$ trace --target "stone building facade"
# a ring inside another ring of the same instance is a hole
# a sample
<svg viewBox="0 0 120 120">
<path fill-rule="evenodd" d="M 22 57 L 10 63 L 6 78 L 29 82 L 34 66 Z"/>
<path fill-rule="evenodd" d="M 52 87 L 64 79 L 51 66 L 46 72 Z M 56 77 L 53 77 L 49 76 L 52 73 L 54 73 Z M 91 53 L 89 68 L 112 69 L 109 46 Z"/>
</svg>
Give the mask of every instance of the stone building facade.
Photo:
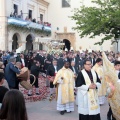
<svg viewBox="0 0 120 120">
<path fill-rule="evenodd" d="M 9 3 L 8 0 L 0 0 L 0 41 L 0 49 L 5 50 L 11 50 L 9 51 L 15 50 L 20 46 L 22 45 L 23 50 L 38 50 L 47 49 L 45 45 L 41 44 L 41 41 L 45 40 L 44 41 L 44 42 L 50 39 L 51 33 L 51 26 L 49 22 L 48 24 L 48 10 L 49 2 L 44 0 L 9 0 Z"/>
<path fill-rule="evenodd" d="M 99 50 L 102 48 L 93 44 L 99 41 L 100 41 L 102 36 L 98 36 L 92 39 L 88 37 L 80 38 L 79 33 L 78 33 L 72 29 L 75 25 L 75 22 L 69 17 L 73 15 L 73 12 L 74 8 L 78 8 L 83 5 L 89 6 L 93 6 L 93 4 L 91 4 L 91 0 L 8 0 L 0 0 L 0 49 L 5 50 L 14 50 L 20 46 L 21 45 L 22 45 L 24 50 L 37 50 L 41 49 L 46 50 L 47 48 L 45 44 L 41 44 L 46 42 L 49 40 L 61 40 L 65 43 L 65 47 L 69 49 L 68 50 L 73 46 L 74 50 L 78 50 L 81 48 L 84 50 L 88 49 Z M 111 45 L 111 41 L 106 41 L 102 46 L 103 50 L 116 50 L 116 45 Z M 22 20 L 15 17 L 10 17 L 11 12 L 12 13 L 16 12 L 18 16 L 22 18 Z M 44 23 L 44 22 L 48 24 L 48 26 L 42 24 Z M 31 20 L 37 22 L 30 22 Z M 120 47 L 119 48 L 118 46 L 118 48 L 120 52 Z M 119 41 L 119 46 L 120 46 L 120 42 Z M 22 9 L 22 13 L 21 15 L 21 11 Z"/>
</svg>

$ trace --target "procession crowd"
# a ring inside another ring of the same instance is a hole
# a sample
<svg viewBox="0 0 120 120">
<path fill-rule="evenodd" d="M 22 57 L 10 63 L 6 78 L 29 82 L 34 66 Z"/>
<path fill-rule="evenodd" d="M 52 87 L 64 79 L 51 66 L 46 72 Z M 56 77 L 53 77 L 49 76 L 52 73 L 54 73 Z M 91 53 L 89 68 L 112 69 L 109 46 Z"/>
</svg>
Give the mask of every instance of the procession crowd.
<svg viewBox="0 0 120 120">
<path fill-rule="evenodd" d="M 40 95 L 38 82 L 39 80 L 39 74 L 41 73 L 46 80 L 46 87 L 50 87 L 50 95 L 49 100 L 51 101 L 53 99 L 54 87 L 58 91 L 56 92 L 57 100 L 57 110 L 61 112 L 59 113 L 63 116 L 66 112 L 70 113 L 74 111 L 74 107 L 75 95 L 76 97 L 76 105 L 78 105 L 79 120 L 101 120 L 100 115 L 100 105 L 103 105 L 105 101 L 106 91 L 104 80 L 103 70 L 102 65 L 103 65 L 102 58 L 102 51 L 75 51 L 64 51 L 61 53 L 55 53 L 49 54 L 45 51 L 30 51 L 27 53 L 19 53 L 6 51 L 0 51 L 0 102 L 1 106 L 0 115 L 0 119 L 13 120 L 28 120 L 25 104 L 25 101 L 23 95 L 19 90 L 19 84 L 20 80 L 17 76 L 17 74 L 23 74 L 22 68 L 26 67 L 29 69 L 30 73 L 34 75 L 36 79 L 34 85 L 36 89 L 36 95 Z M 120 53 L 115 53 L 112 51 L 110 52 L 106 51 L 105 53 L 110 62 L 114 64 L 116 72 L 115 74 L 118 74 L 118 79 L 120 79 Z M 107 115 L 108 120 L 115 120 L 115 119 L 112 113 L 111 106 Z M 28 92 L 28 96 L 32 96 L 32 88 Z M 30 83 L 33 84 L 33 77 L 30 77 Z"/>
</svg>

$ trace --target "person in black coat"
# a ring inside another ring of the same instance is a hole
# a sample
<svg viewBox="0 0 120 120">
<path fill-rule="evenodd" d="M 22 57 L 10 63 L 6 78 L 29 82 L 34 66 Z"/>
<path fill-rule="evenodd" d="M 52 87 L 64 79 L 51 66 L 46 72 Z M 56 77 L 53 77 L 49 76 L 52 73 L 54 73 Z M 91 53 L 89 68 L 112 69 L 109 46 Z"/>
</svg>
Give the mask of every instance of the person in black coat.
<svg viewBox="0 0 120 120">
<path fill-rule="evenodd" d="M 42 70 L 44 70 L 44 65 L 45 57 L 43 53 L 41 53 L 40 55 L 39 53 L 40 59 L 40 61 Z"/>
<path fill-rule="evenodd" d="M 64 63 L 63 54 L 60 54 L 60 58 L 58 60 L 58 65 L 60 69 L 64 66 Z"/>
<path fill-rule="evenodd" d="M 79 72 L 78 67 L 77 68 L 74 61 L 71 61 L 71 64 L 70 69 L 75 73 L 73 74 L 78 75 Z"/>
<path fill-rule="evenodd" d="M 53 82 L 54 78 L 57 73 L 59 69 L 58 64 L 57 66 L 57 62 L 58 61 L 54 60 L 52 61 L 52 65 L 49 66 L 47 70 L 47 77 L 50 81 L 50 99 L 49 100 L 53 99 L 52 98 L 54 85 L 53 84 Z"/>
<path fill-rule="evenodd" d="M 67 61 L 70 63 L 71 62 L 71 58 L 69 58 L 69 54 L 65 54 L 64 57 L 64 62 Z"/>
<path fill-rule="evenodd" d="M 46 75 L 47 70 L 50 65 L 52 65 L 52 60 L 50 54 L 48 54 L 47 57 L 44 62 L 44 72 Z M 46 78 L 46 87 L 49 87 L 50 85 L 50 80 L 49 82 L 48 78 Z"/>
<path fill-rule="evenodd" d="M 36 90 L 36 95 L 40 95 L 39 90 L 38 80 L 39 76 L 40 69 L 40 65 L 39 61 L 35 61 L 37 62 L 33 62 L 35 63 L 32 65 L 30 70 L 32 75 L 34 75 L 36 80 L 35 79 L 35 83 L 33 85 L 35 86 Z M 34 77 L 32 76 L 30 76 L 30 83 L 32 84 L 34 80 Z M 32 96 L 32 90 L 29 90 L 28 95 L 28 96 Z"/>
<path fill-rule="evenodd" d="M 59 58 L 59 54 L 57 53 L 55 53 L 54 56 L 54 58 L 57 62 L 58 63 Z"/>
<path fill-rule="evenodd" d="M 91 55 L 90 60 L 92 64 L 92 66 L 94 66 L 96 62 L 94 57 L 95 56 Z"/>
<path fill-rule="evenodd" d="M 79 57 L 74 55 L 73 53 L 71 61 L 74 61 L 75 63 L 76 68 L 77 67 L 78 70 L 79 68 Z"/>
<path fill-rule="evenodd" d="M 38 52 L 35 58 L 37 58 L 35 59 L 41 63 L 41 69 L 44 70 L 44 68 L 45 56 L 44 57 L 42 52 L 41 54 Z"/>
<path fill-rule="evenodd" d="M 78 63 L 79 69 L 83 69 L 83 63 L 85 59 L 85 58 L 82 57 L 82 54 L 76 56 Z"/>
<path fill-rule="evenodd" d="M 52 66 L 52 60 L 50 55 L 48 53 L 47 57 L 44 62 L 44 68 L 46 72 L 48 68 L 51 64 Z"/>
<path fill-rule="evenodd" d="M 28 55 L 27 58 L 27 66 L 30 71 L 32 64 L 33 66 L 33 56 Z"/>
<path fill-rule="evenodd" d="M 80 66 L 80 61 L 82 60 L 78 54 L 77 54 L 75 58 L 76 60 L 75 59 L 76 65 Z"/>
</svg>

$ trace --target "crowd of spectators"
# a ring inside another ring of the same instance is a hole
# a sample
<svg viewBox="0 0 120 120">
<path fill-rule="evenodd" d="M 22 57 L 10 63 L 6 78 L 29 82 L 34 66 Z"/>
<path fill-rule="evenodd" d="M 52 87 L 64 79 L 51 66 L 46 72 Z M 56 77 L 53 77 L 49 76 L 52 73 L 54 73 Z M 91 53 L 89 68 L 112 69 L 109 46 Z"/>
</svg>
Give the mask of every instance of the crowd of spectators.
<svg viewBox="0 0 120 120">
<path fill-rule="evenodd" d="M 27 15 L 25 19 L 25 20 L 31 22 L 32 22 L 46 26 L 51 27 L 51 24 L 49 22 L 37 21 L 35 17 L 34 19 L 28 17 Z M 23 15 L 23 13 L 21 9 L 20 14 L 19 16 L 16 12 L 12 13 L 11 11 L 10 17 L 17 18 L 24 20 Z"/>
<path fill-rule="evenodd" d="M 26 109 L 25 102 L 23 95 L 19 90 L 14 90 L 10 88 L 10 84 L 8 81 L 8 85 L 11 90 L 3 86 L 4 82 L 6 81 L 5 78 L 4 73 L 9 65 L 10 60 L 14 57 L 17 61 L 21 62 L 22 65 L 29 68 L 30 71 L 31 69 L 31 67 L 35 61 L 38 61 L 36 64 L 39 62 L 40 70 L 46 73 L 46 70 L 47 72 L 49 67 L 52 63 L 52 61 L 56 60 L 58 64 L 58 67 L 61 68 L 63 67 L 64 61 L 69 61 L 71 64 L 72 68 L 75 67 L 75 71 L 78 70 L 77 74 L 82 68 L 83 70 L 83 64 L 86 59 L 89 59 L 94 67 L 95 64 L 97 59 L 100 58 L 102 59 L 102 55 L 100 51 L 93 51 L 89 52 L 88 50 L 84 51 L 76 51 L 70 50 L 72 51 L 63 51 L 62 53 L 58 54 L 59 53 L 48 54 L 47 52 L 43 51 L 31 51 L 27 53 L 21 53 L 17 54 L 15 51 L 11 52 L 7 51 L 0 51 L 0 61 L 3 62 L 4 67 L 0 65 L 0 69 L 3 69 L 3 72 L 0 71 L 0 108 L 1 106 L 0 113 L 0 120 L 4 119 L 7 120 L 28 120 Z M 106 54 L 109 60 L 113 63 L 115 63 L 115 61 L 120 61 L 120 53 L 114 53 L 112 50 L 111 52 L 105 51 Z M 6 75 L 9 77 L 10 77 L 10 75 Z M 4 68 L 5 66 L 5 70 Z"/>
</svg>

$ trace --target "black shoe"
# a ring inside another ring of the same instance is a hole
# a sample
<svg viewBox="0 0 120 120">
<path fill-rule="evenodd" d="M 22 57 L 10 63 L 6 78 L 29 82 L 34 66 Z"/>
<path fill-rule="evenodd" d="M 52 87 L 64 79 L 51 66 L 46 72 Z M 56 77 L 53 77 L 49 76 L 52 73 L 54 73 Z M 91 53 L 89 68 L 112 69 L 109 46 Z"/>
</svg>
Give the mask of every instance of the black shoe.
<svg viewBox="0 0 120 120">
<path fill-rule="evenodd" d="M 66 112 L 62 111 L 60 113 L 61 115 L 65 115 L 63 114 Z"/>
<path fill-rule="evenodd" d="M 40 93 L 36 93 L 36 95 L 40 95 Z"/>
<path fill-rule="evenodd" d="M 28 94 L 28 96 L 32 96 L 32 94 Z"/>
<path fill-rule="evenodd" d="M 111 120 L 111 117 L 107 116 L 107 120 Z"/>
</svg>

